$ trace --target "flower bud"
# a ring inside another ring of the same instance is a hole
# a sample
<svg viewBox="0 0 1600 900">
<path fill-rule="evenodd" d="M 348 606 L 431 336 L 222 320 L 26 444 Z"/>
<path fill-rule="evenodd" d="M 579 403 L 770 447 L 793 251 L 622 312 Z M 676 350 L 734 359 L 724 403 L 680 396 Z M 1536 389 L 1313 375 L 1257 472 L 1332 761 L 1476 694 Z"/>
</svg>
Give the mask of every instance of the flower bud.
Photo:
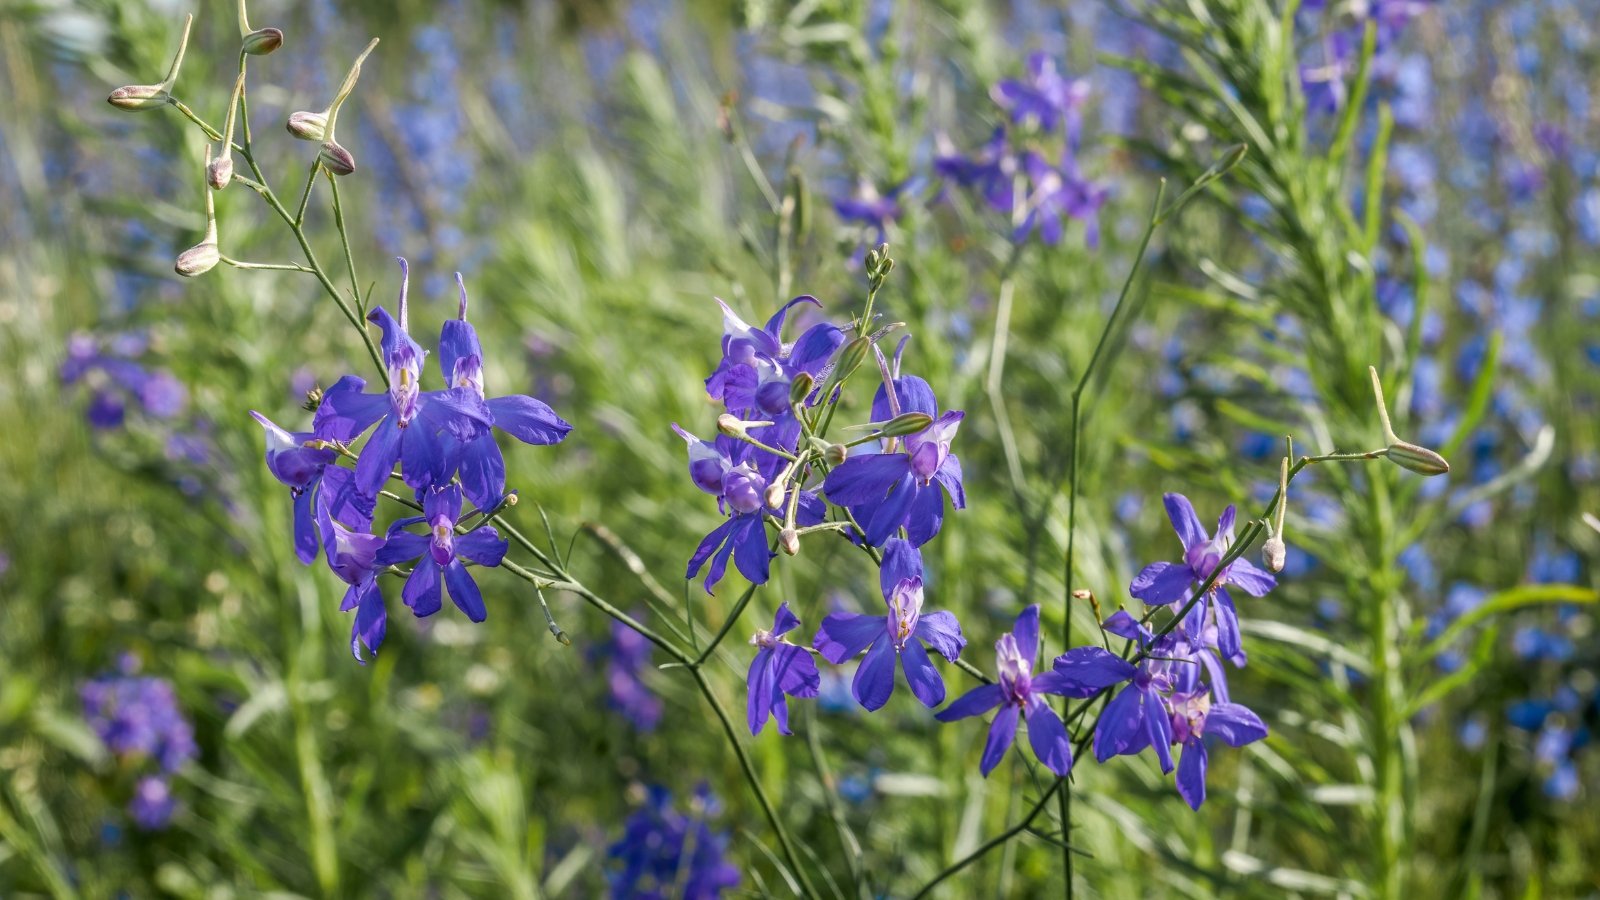
<svg viewBox="0 0 1600 900">
<path fill-rule="evenodd" d="M 1262 552 L 1264 561 L 1268 569 L 1274 573 L 1282 572 L 1286 559 L 1286 546 L 1281 537 L 1275 535 L 1269 537 L 1264 543 Z"/>
<path fill-rule="evenodd" d="M 216 266 L 220 260 L 220 250 L 215 240 L 209 239 L 180 253 L 176 259 L 174 270 L 182 277 L 193 277 L 203 274 Z"/>
<path fill-rule="evenodd" d="M 301 140 L 321 142 L 325 139 L 327 124 L 327 114 L 305 111 L 296 111 L 289 116 L 286 125 L 288 132 L 296 138 Z"/>
<path fill-rule="evenodd" d="M 806 372 L 801 371 L 791 380 L 789 398 L 791 405 L 800 405 L 805 403 L 815 386 L 815 380 L 813 376 Z"/>
<path fill-rule="evenodd" d="M 742 420 L 731 414 L 724 413 L 717 418 L 717 427 L 719 432 L 730 437 L 745 439 L 749 438 L 748 429 L 755 427 L 763 427 L 773 425 L 771 421 L 754 421 Z"/>
<path fill-rule="evenodd" d="M 825 462 L 831 467 L 835 467 L 844 463 L 848 457 L 848 449 L 844 444 L 835 443 L 829 445 L 824 452 L 823 457 Z"/>
<path fill-rule="evenodd" d="M 1427 476 L 1446 474 L 1451 470 L 1448 463 L 1438 452 L 1404 441 L 1394 441 L 1388 446 L 1386 456 L 1392 462 L 1410 471 Z"/>
<path fill-rule="evenodd" d="M 781 507 L 786 496 L 786 491 L 781 481 L 775 481 L 768 485 L 763 495 L 763 500 L 767 507 L 777 509 Z"/>
<path fill-rule="evenodd" d="M 117 88 L 108 96 L 108 102 L 117 108 L 133 111 L 146 111 L 160 108 L 166 106 L 170 95 L 164 85 L 130 85 Z"/>
<path fill-rule="evenodd" d="M 230 152 L 214 160 L 207 166 L 207 182 L 214 190 L 222 190 L 230 184 L 233 176 L 234 167 Z"/>
<path fill-rule="evenodd" d="M 352 155 L 348 150 L 334 141 L 324 141 L 321 145 L 318 158 L 324 168 L 332 174 L 338 176 L 350 175 L 355 171 L 356 165 Z"/>
<path fill-rule="evenodd" d="M 250 55 L 263 56 L 271 53 L 280 47 L 283 41 L 283 33 L 279 28 L 268 27 L 255 30 L 244 36 L 242 42 L 242 51 Z"/>
<path fill-rule="evenodd" d="M 306 391 L 303 406 L 304 410 L 315 413 L 320 407 L 324 396 L 324 390 L 319 386 L 314 386 Z"/>
<path fill-rule="evenodd" d="M 933 418 L 925 413 L 919 412 L 907 412 L 895 417 L 885 424 L 880 433 L 884 437 L 897 437 L 915 434 L 927 429 L 933 422 Z"/>
<path fill-rule="evenodd" d="M 785 528 L 780 531 L 779 538 L 780 547 L 784 553 L 790 556 L 794 556 L 798 554 L 800 543 L 799 535 L 796 529 L 792 528 Z"/>
<path fill-rule="evenodd" d="M 840 385 L 862 364 L 872 344 L 870 339 L 864 336 L 855 338 L 841 349 L 831 365 L 822 389 L 822 399 L 825 403 Z"/>
</svg>

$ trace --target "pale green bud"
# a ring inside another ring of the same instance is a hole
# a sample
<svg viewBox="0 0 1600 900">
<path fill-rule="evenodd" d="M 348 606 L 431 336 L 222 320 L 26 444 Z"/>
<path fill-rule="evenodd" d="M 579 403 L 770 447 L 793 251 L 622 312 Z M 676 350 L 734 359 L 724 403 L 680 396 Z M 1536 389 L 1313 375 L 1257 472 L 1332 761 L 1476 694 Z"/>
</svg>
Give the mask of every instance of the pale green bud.
<svg viewBox="0 0 1600 900">
<path fill-rule="evenodd" d="M 289 133 L 296 138 L 301 140 L 321 142 L 325 140 L 328 121 L 327 114 L 305 111 L 296 111 L 289 116 L 286 126 Z"/>
</svg>

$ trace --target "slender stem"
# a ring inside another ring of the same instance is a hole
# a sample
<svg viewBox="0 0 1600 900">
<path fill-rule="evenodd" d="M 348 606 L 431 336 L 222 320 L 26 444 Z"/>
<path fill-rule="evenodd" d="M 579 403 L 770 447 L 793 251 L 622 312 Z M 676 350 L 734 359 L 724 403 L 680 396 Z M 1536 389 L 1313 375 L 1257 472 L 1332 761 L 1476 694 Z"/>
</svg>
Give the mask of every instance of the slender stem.
<svg viewBox="0 0 1600 900">
<path fill-rule="evenodd" d="M 329 173 L 333 209 L 336 229 L 340 238 L 348 271 L 352 296 L 357 307 L 364 317 L 366 311 L 358 282 L 350 240 L 343 213 L 337 177 Z"/>
<path fill-rule="evenodd" d="M 168 96 L 168 103 L 174 107 L 182 114 L 201 129 L 211 141 L 220 141 L 222 137 L 221 133 L 198 116 L 185 104 L 174 97 Z"/>
<path fill-rule="evenodd" d="M 285 264 L 253 263 L 236 260 L 221 254 L 220 261 L 235 268 L 253 270 L 292 271 L 306 273 L 310 273 L 314 271 L 306 266 L 294 263 Z"/>
<path fill-rule="evenodd" d="M 714 636 L 710 642 L 691 664 L 696 669 L 702 666 L 736 623 L 757 590 L 758 585 L 752 583 L 740 597 L 735 606 L 719 630 Z"/>
<path fill-rule="evenodd" d="M 297 228 L 303 225 L 310 198 L 321 166 L 320 156 L 313 159 L 308 174 L 305 186 L 295 215 L 291 224 Z"/>
<path fill-rule="evenodd" d="M 1015 824 L 982 844 L 966 856 L 943 869 L 931 880 L 912 896 L 911 900 L 919 900 L 927 895 L 938 885 L 967 867 L 992 850 L 1002 845 L 1017 835 L 1029 830 L 1031 825 L 1066 780 L 1058 777 L 1024 817 Z"/>
<path fill-rule="evenodd" d="M 818 734 L 818 719 L 813 704 L 805 730 L 807 747 L 818 779 L 822 787 L 826 806 L 838 837 L 858 897 L 864 893 L 865 884 L 862 847 L 850 826 L 838 797 L 835 777 L 826 762 Z"/>
</svg>

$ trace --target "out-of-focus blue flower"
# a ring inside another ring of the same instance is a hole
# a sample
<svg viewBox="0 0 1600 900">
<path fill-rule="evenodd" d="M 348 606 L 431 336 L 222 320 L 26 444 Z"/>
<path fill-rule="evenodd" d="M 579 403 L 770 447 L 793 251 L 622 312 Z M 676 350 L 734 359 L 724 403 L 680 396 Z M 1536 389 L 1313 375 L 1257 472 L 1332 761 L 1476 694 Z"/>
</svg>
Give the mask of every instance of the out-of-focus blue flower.
<svg viewBox="0 0 1600 900">
<path fill-rule="evenodd" d="M 138 664 L 129 656 L 122 661 L 119 674 L 104 676 L 85 682 L 79 690 L 85 721 L 113 755 L 125 758 L 144 758 L 152 760 L 166 773 L 176 772 L 184 763 L 198 755 L 192 728 L 179 709 L 172 682 L 162 678 L 134 675 Z"/>
<path fill-rule="evenodd" d="M 592 663 L 604 666 L 609 705 L 640 732 L 650 733 L 659 725 L 663 711 L 662 700 L 644 683 L 644 673 L 652 668 L 651 661 L 652 646 L 646 638 L 622 623 L 612 621 L 609 641 L 598 645 Z M 634 611 L 633 618 L 642 620 L 645 614 L 641 611 Z"/>
<path fill-rule="evenodd" d="M 992 88 L 991 95 L 996 105 L 1008 113 L 1013 123 L 1052 132 L 1064 127 L 1070 144 L 1077 145 L 1081 131 L 1081 111 L 1089 96 L 1090 88 L 1087 79 L 1068 79 L 1058 69 L 1055 58 L 1045 53 L 1034 53 L 1028 58 L 1026 79 L 1003 79 Z"/>
<path fill-rule="evenodd" d="M 168 779 L 161 776 L 151 775 L 138 779 L 128 806 L 129 816 L 140 829 L 149 831 L 165 829 L 176 809 L 176 801 L 172 794 Z"/>
<path fill-rule="evenodd" d="M 625 822 L 622 837 L 609 848 L 608 856 L 620 864 L 606 875 L 613 898 L 652 900 L 714 898 L 740 882 L 739 872 L 725 857 L 728 841 L 726 835 L 713 832 L 705 821 L 716 802 L 704 787 L 696 793 L 695 817 L 686 816 L 674 809 L 667 789 L 651 786 L 645 803 Z"/>
</svg>

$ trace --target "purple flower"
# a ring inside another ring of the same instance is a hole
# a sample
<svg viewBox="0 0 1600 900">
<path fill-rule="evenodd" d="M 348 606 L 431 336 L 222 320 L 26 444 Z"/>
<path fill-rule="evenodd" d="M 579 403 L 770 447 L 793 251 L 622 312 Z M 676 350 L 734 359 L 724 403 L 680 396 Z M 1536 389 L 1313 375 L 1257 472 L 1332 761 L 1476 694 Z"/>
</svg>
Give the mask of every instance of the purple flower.
<svg viewBox="0 0 1600 900">
<path fill-rule="evenodd" d="M 357 477 L 349 469 L 334 466 L 324 469 L 323 483 L 317 498 L 317 519 L 329 568 L 349 586 L 339 608 L 341 612 L 355 611 L 351 637 L 351 652 L 358 662 L 365 663 L 360 649 L 362 645 L 375 654 L 386 633 L 386 612 L 381 593 L 377 585 L 378 553 L 386 544 L 385 537 L 365 532 L 371 526 L 370 513 L 363 516 L 360 504 L 365 496 L 357 486 Z M 360 531 L 349 527 L 344 521 L 352 518 Z"/>
<path fill-rule="evenodd" d="M 968 692 L 936 715 L 941 722 L 951 722 L 1000 708 L 990 728 L 979 769 L 986 778 L 1014 742 L 1019 718 L 1026 716 L 1030 743 L 1038 759 L 1057 775 L 1066 776 L 1072 768 L 1071 742 L 1065 726 L 1041 695 L 1050 694 L 1084 699 L 1111 685 L 1129 679 L 1135 672 L 1133 665 L 1099 647 L 1078 647 L 1057 658 L 1053 670 L 1034 676 L 1031 670 L 1039 649 L 1039 607 L 1031 604 L 1018 616 L 1013 631 L 996 641 L 998 683 L 980 686 Z"/>
<path fill-rule="evenodd" d="M 784 602 L 778 607 L 772 630 L 757 630 L 749 643 L 759 648 L 751 663 L 748 674 L 747 719 L 752 735 L 760 734 L 770 716 L 776 718 L 780 733 L 789 736 L 788 713 L 785 695 L 807 698 L 817 696 L 820 689 L 820 677 L 816 664 L 805 649 L 783 640 L 783 636 L 801 623 Z"/>
<path fill-rule="evenodd" d="M 176 808 L 176 802 L 171 793 L 169 782 L 161 776 L 145 776 L 137 782 L 128 806 L 129 815 L 140 829 L 150 831 L 165 829 Z"/>
<path fill-rule="evenodd" d="M 153 677 L 134 677 L 136 662 L 124 662 L 121 675 L 99 677 L 80 686 L 79 694 L 86 722 L 113 755 L 123 758 L 142 757 L 154 760 L 164 772 L 176 772 L 185 762 L 199 755 L 192 728 L 179 709 L 175 692 L 169 680 Z"/>
<path fill-rule="evenodd" d="M 1095 184 L 1082 176 L 1074 159 L 1064 153 L 1060 168 L 1053 166 L 1039 154 L 1031 151 L 1024 156 L 1024 168 L 1028 175 L 1029 190 L 1025 204 L 1026 215 L 1013 231 L 1013 241 L 1024 242 L 1037 228 L 1043 241 L 1050 246 L 1058 245 L 1065 232 L 1065 219 L 1082 220 L 1085 224 L 1085 242 L 1091 248 L 1098 245 L 1098 229 L 1097 214 L 1108 198 L 1110 191 L 1103 185 Z"/>
<path fill-rule="evenodd" d="M 486 620 L 486 608 L 478 585 L 463 564 L 463 560 L 487 567 L 499 566 L 509 546 L 493 526 L 484 525 L 458 535 L 455 529 L 461 518 L 462 488 L 451 484 L 420 494 L 424 509 L 422 516 L 398 520 L 389 527 L 386 541 L 374 558 L 379 567 L 417 560 L 402 590 L 402 599 L 418 618 L 438 613 L 442 605 L 441 584 L 446 588 L 454 604 L 475 623 Z M 425 523 L 429 532 L 426 536 L 404 530 L 417 523 Z"/>
<path fill-rule="evenodd" d="M 983 199 L 992 209 L 1009 217 L 1013 213 L 1016 183 L 1020 169 L 1020 163 L 1006 136 L 1005 128 L 995 128 L 990 139 L 978 153 L 971 157 L 960 156 L 952 147 L 946 147 L 934 161 L 934 169 L 936 173 L 962 186 L 976 189 Z"/>
<path fill-rule="evenodd" d="M 867 649 L 867 654 L 858 667 L 851 689 L 858 703 L 870 712 L 884 706 L 895 687 L 894 666 L 897 656 L 914 695 L 929 708 L 937 707 L 945 698 L 945 685 L 923 647 L 924 643 L 949 661 L 957 659 L 966 642 L 956 617 L 947 611 L 923 613 L 924 591 L 923 564 L 919 550 L 898 537 L 886 543 L 880 570 L 880 586 L 888 608 L 888 616 L 836 613 L 826 616 L 812 643 L 824 658 L 837 665 Z"/>
<path fill-rule="evenodd" d="M 840 219 L 846 222 L 859 224 L 870 230 L 873 236 L 872 245 L 884 243 L 887 238 L 886 230 L 889 223 L 900 219 L 904 211 L 899 196 L 918 186 L 914 179 L 907 179 L 881 194 L 871 182 L 862 179 L 853 195 L 833 199 L 833 206 Z"/>
<path fill-rule="evenodd" d="M 948 492 L 954 509 L 966 507 L 959 459 L 950 452 L 950 445 L 965 414 L 959 410 L 939 414 L 936 397 L 927 382 L 915 376 L 894 377 L 895 402 L 891 404 L 886 390 L 880 386 L 872 408 L 873 421 L 885 421 L 905 412 L 923 412 L 935 420 L 927 429 L 903 438 L 903 447 L 896 449 L 897 439 L 886 441 L 883 452 L 853 455 L 829 473 L 822 488 L 832 502 L 848 508 L 865 529 L 866 542 L 879 547 L 903 525 L 913 545 L 922 546 L 940 531 L 944 514 L 944 492 Z"/>
<path fill-rule="evenodd" d="M 700 489 L 719 498 L 719 508 L 730 514 L 730 518 L 707 535 L 696 549 L 688 564 L 685 578 L 694 578 L 709 560 L 710 564 L 704 584 L 708 594 L 723 577 L 730 555 L 738 569 L 752 584 L 764 584 L 769 578 L 771 553 L 764 524 L 766 516 L 781 516 L 782 492 L 770 491 L 768 478 L 750 461 L 752 448 L 746 443 L 720 437 L 716 443 L 702 441 L 675 424 L 673 428 L 688 445 L 690 475 Z M 802 491 L 797 501 L 796 524 L 803 526 L 819 524 L 825 515 L 825 505 L 812 492 Z"/>
<path fill-rule="evenodd" d="M 1194 589 L 1211 576 L 1234 540 L 1235 507 L 1229 505 L 1219 519 L 1215 537 L 1208 535 L 1187 498 L 1177 492 L 1163 495 L 1169 518 L 1184 547 L 1183 562 L 1159 562 L 1146 566 L 1132 581 L 1130 593 L 1148 605 L 1167 605 L 1188 598 Z M 1277 584 L 1273 576 L 1241 557 L 1220 571 L 1203 601 L 1195 606 L 1182 626 L 1191 639 L 1199 642 L 1209 620 L 1215 624 L 1217 645 L 1223 656 L 1242 666 L 1244 662 L 1236 610 L 1227 586 L 1235 586 L 1256 597 L 1263 596 Z"/>
<path fill-rule="evenodd" d="M 483 355 L 477 333 L 466 317 L 468 299 L 462 276 L 456 272 L 459 290 L 459 319 L 444 322 L 439 343 L 441 366 L 452 389 L 466 391 L 486 409 L 489 424 L 530 445 L 551 445 L 563 441 L 573 427 L 543 402 L 527 395 L 509 395 L 486 400 L 483 376 Z M 446 456 L 459 456 L 461 483 L 468 499 L 480 508 L 492 508 L 504 494 L 505 466 L 501 452 L 489 428 L 460 430 L 468 436 L 463 446 L 449 448 Z M 454 443 L 453 431 L 447 434 L 447 441 Z"/>
<path fill-rule="evenodd" d="M 402 465 L 402 477 L 415 491 L 450 481 L 464 449 L 492 426 L 493 420 L 479 393 L 470 386 L 423 393 L 420 382 L 425 352 L 407 333 L 407 264 L 401 258 L 402 280 L 398 303 L 398 320 L 381 307 L 373 310 L 367 318 L 382 329 L 381 353 L 391 383 L 387 392 L 375 394 L 347 391 L 325 396 L 314 418 L 314 433 L 323 439 L 346 433 L 351 439 L 377 424 L 362 450 L 356 468 L 356 483 L 364 495 L 374 496 L 399 461 Z M 358 389 L 365 383 L 351 377 Z"/>
<path fill-rule="evenodd" d="M 994 102 L 1009 113 L 1013 123 L 1034 125 L 1044 131 L 1054 131 L 1064 122 L 1070 143 L 1077 144 L 1081 122 L 1081 110 L 1089 96 L 1089 85 L 1086 79 L 1067 79 L 1058 71 L 1055 59 L 1043 52 L 1030 55 L 1027 63 L 1028 73 L 1026 80 L 1006 79 L 995 85 L 991 93 Z"/>
<path fill-rule="evenodd" d="M 647 733 L 653 731 L 659 723 L 663 709 L 661 701 L 644 683 L 643 676 L 651 667 L 652 646 L 647 639 L 622 623 L 613 621 L 609 641 L 598 646 L 592 662 L 605 665 L 609 705 L 616 710 L 638 730 Z M 632 615 L 642 621 L 645 612 L 636 610 Z"/>
<path fill-rule="evenodd" d="M 254 410 L 249 413 L 266 431 L 266 462 L 271 475 L 290 489 L 293 505 L 293 531 L 296 554 L 302 563 L 310 564 L 318 554 L 318 539 L 313 525 L 318 491 L 327 467 L 337 459 L 337 453 L 331 449 L 313 449 L 303 445 L 318 436 L 310 432 L 288 432 Z M 352 495 L 348 499 L 360 507 L 357 519 L 369 525 L 375 506 L 375 497 L 356 497 Z M 358 394 L 364 382 L 348 375 L 328 390 L 327 396 L 349 391 Z M 354 435 L 334 433 L 327 436 L 331 440 L 348 440 Z"/>
<path fill-rule="evenodd" d="M 646 803 L 625 822 L 622 837 L 610 847 L 608 855 L 621 863 L 621 868 L 607 874 L 612 898 L 641 898 L 645 900 L 663 900 L 667 897 L 701 900 L 716 897 L 739 882 L 739 871 L 725 859 L 728 841 L 726 835 L 712 832 L 705 820 L 717 803 L 703 787 L 696 795 L 697 816 L 692 818 L 674 810 L 670 795 L 663 787 L 651 786 Z"/>
</svg>

